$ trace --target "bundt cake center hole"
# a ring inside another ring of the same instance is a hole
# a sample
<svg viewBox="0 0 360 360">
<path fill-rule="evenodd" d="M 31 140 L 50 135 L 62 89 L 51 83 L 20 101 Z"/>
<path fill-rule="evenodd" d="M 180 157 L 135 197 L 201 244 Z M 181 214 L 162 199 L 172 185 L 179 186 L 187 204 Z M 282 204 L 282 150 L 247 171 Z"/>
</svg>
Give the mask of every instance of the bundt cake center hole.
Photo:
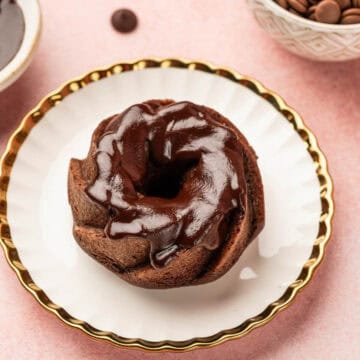
<svg viewBox="0 0 360 360">
<path fill-rule="evenodd" d="M 187 161 L 180 161 L 160 166 L 150 161 L 148 167 L 147 174 L 144 185 L 140 189 L 136 189 L 145 196 L 171 199 L 177 196 L 182 188 L 182 186 L 190 172 L 193 169 L 197 166 L 199 160 L 191 160 Z"/>
</svg>

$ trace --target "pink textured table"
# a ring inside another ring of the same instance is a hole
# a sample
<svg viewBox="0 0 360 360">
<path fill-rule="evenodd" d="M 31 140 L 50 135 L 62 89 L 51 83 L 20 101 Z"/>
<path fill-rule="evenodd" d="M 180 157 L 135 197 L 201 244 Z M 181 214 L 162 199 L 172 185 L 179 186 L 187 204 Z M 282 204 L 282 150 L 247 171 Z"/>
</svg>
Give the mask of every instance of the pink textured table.
<svg viewBox="0 0 360 360">
<path fill-rule="evenodd" d="M 185 354 L 150 354 L 119 349 L 108 344 L 94 341 L 78 331 L 71 329 L 41 308 L 23 288 L 0 254 L 0 359 L 151 359 L 157 357 L 161 359 L 185 358 L 190 359 L 360 359 L 360 283 L 359 279 L 360 227 L 360 115 L 359 91 L 360 85 L 360 61 L 338 64 L 319 64 L 300 59 L 279 48 L 256 24 L 243 1 L 202 0 L 170 1 L 129 0 L 41 1 L 44 17 L 41 43 L 33 62 L 25 74 L 11 87 L 0 94 L 0 154 L 4 149 L 7 138 L 23 116 L 45 95 L 63 82 L 94 68 L 121 60 L 147 56 L 170 57 L 178 56 L 211 61 L 216 64 L 230 67 L 256 78 L 280 94 L 303 115 L 306 122 L 317 135 L 321 146 L 328 158 L 335 186 L 336 211 L 333 234 L 323 263 L 310 285 L 289 309 L 281 313 L 267 325 L 256 330 L 244 338 L 206 350 L 200 350 Z M 139 16 L 140 24 L 136 32 L 128 35 L 116 34 L 109 24 L 109 17 L 114 9 L 122 6 L 132 7 Z M 87 16 L 78 17 L 84 11 Z"/>
</svg>

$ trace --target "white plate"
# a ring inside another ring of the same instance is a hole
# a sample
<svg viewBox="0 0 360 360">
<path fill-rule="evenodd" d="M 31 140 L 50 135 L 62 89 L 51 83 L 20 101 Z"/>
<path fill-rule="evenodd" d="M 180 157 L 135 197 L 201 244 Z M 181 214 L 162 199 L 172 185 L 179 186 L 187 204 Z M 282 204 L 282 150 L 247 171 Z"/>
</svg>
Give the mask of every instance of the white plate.
<svg viewBox="0 0 360 360">
<path fill-rule="evenodd" d="M 62 307 L 73 317 L 89 323 L 93 327 L 127 338 L 139 338 L 148 341 L 182 341 L 194 338 L 211 336 L 224 330 L 233 328 L 264 311 L 267 306 L 281 297 L 289 286 L 296 280 L 310 256 L 318 234 L 321 211 L 320 186 L 314 162 L 307 149 L 308 145 L 296 132 L 290 122 L 267 101 L 246 87 L 228 79 L 201 71 L 172 68 L 147 68 L 114 75 L 92 83 L 66 97 L 56 106 L 49 110 L 32 130 L 20 149 L 12 169 L 7 195 L 7 218 L 12 238 L 22 262 L 35 282 L 54 303 Z M 84 158 L 88 150 L 92 132 L 102 119 L 119 112 L 132 104 L 146 100 L 164 98 L 186 100 L 212 107 L 230 119 L 244 134 L 256 151 L 264 185 L 266 225 L 259 237 L 248 247 L 235 266 L 222 278 L 210 284 L 167 290 L 148 290 L 131 286 L 93 260 L 80 249 L 72 235 L 72 216 L 67 200 L 67 174 L 70 157 Z"/>
</svg>

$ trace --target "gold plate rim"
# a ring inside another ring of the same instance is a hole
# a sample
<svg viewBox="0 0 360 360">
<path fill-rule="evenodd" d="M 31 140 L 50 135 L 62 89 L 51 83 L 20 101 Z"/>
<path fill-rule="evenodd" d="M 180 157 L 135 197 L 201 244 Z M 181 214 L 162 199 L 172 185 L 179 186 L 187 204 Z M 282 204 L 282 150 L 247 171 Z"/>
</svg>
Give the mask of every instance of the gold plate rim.
<svg viewBox="0 0 360 360">
<path fill-rule="evenodd" d="M 280 96 L 264 87 L 259 81 L 243 75 L 233 70 L 223 67 L 217 67 L 207 62 L 174 58 L 147 58 L 117 63 L 105 68 L 96 69 L 80 77 L 70 80 L 42 99 L 23 119 L 21 123 L 11 136 L 0 162 L 0 241 L 9 265 L 15 272 L 20 282 L 35 298 L 41 306 L 70 326 L 78 329 L 95 339 L 103 340 L 124 348 L 130 348 L 156 352 L 165 351 L 187 351 L 199 348 L 205 348 L 220 344 L 228 340 L 240 338 L 254 329 L 267 323 L 280 311 L 289 306 L 300 291 L 307 285 L 323 258 L 326 245 L 330 239 L 334 209 L 332 180 L 328 171 L 326 157 L 320 149 L 316 137 L 304 123 L 301 117 L 295 110 L 288 106 Z M 174 341 L 168 340 L 152 342 L 141 339 L 120 337 L 114 333 L 99 330 L 84 321 L 75 318 L 68 313 L 60 306 L 53 303 L 47 296 L 45 292 L 34 283 L 29 272 L 21 262 L 16 248 L 11 238 L 10 229 L 7 219 L 7 191 L 10 180 L 10 176 L 18 151 L 31 130 L 42 118 L 47 111 L 61 102 L 63 98 L 93 82 L 113 75 L 128 71 L 135 71 L 151 67 L 160 68 L 167 68 L 171 67 L 202 71 L 218 76 L 224 77 L 250 89 L 270 103 L 290 122 L 300 137 L 307 145 L 307 149 L 316 165 L 316 172 L 320 184 L 321 214 L 319 220 L 319 231 L 314 243 L 310 257 L 305 263 L 298 278 L 289 286 L 281 297 L 267 306 L 265 310 L 256 316 L 248 319 L 235 328 L 221 331 L 211 336 L 191 339 L 183 341 Z"/>
</svg>

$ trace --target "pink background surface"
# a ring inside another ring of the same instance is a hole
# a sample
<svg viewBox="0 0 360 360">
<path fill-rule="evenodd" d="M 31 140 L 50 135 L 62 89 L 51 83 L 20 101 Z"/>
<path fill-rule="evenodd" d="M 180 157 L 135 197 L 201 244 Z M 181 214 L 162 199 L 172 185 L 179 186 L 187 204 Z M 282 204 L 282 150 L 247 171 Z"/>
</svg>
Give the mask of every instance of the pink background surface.
<svg viewBox="0 0 360 360">
<path fill-rule="evenodd" d="M 48 1 L 42 0 L 43 32 L 40 46 L 31 65 L 23 76 L 12 86 L 0 94 L 0 153 L 4 150 L 7 138 L 25 114 L 44 96 L 63 82 L 94 68 L 122 60 L 148 56 L 169 57 L 184 57 L 211 61 L 216 64 L 230 67 L 256 78 L 280 94 L 303 115 L 306 122 L 318 137 L 321 146 L 328 158 L 335 186 L 336 211 L 333 234 L 323 263 L 310 285 L 300 295 L 291 307 L 277 316 L 270 324 L 256 330 L 244 338 L 226 343 L 211 349 L 199 350 L 186 354 L 148 354 L 120 349 L 108 344 L 94 341 L 78 331 L 71 329 L 41 308 L 23 288 L 0 254 L 0 359 L 151 359 L 156 357 L 160 359 L 218 359 L 360 359 L 360 283 L 359 279 L 360 227 L 359 217 L 360 209 L 360 120 L 359 115 L 360 61 L 335 64 L 314 63 L 296 57 L 279 48 L 257 25 L 248 10 L 244 0 L 223 1 L 129 0 Z M 140 22 L 137 32 L 127 35 L 116 34 L 108 23 L 112 11 L 121 6 L 131 7 L 138 14 Z"/>
</svg>

